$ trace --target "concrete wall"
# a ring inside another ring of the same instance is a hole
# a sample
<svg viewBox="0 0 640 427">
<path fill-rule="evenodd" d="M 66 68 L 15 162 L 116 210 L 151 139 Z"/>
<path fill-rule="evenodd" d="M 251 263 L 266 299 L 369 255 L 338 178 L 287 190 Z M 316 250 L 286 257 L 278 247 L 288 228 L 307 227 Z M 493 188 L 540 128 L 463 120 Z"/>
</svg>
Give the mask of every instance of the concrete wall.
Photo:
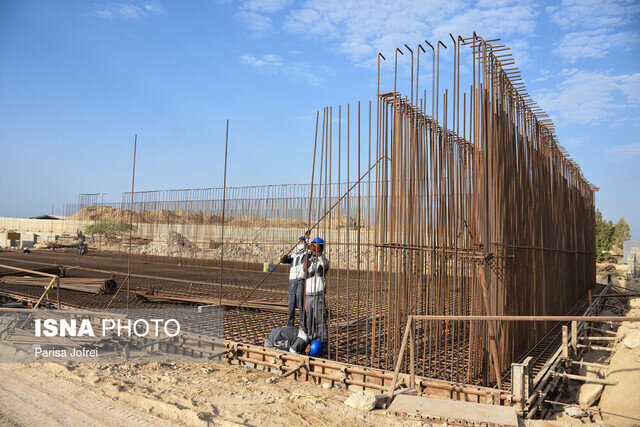
<svg viewBox="0 0 640 427">
<path fill-rule="evenodd" d="M 7 232 L 29 233 L 20 238 L 25 242 L 34 242 L 34 235 L 37 242 L 57 240 L 62 235 L 75 236 L 78 229 L 85 231 L 86 227 L 94 223 L 93 221 L 65 220 L 44 220 L 0 217 L 0 247 L 8 247 Z M 222 234 L 222 225 L 166 224 L 135 223 L 133 237 L 149 239 L 155 239 L 173 230 L 200 246 L 208 246 L 210 241 L 219 242 Z M 239 243 L 248 244 L 257 242 L 264 243 L 294 243 L 303 231 L 296 228 L 252 227 L 233 227 L 225 226 L 225 243 Z M 358 230 L 342 230 L 322 230 L 312 233 L 312 237 L 321 236 L 329 245 L 339 240 L 343 243 L 349 241 L 352 245 L 358 241 Z M 360 230 L 360 242 L 367 242 L 368 230 Z M 371 242 L 374 234 L 371 232 Z"/>
<path fill-rule="evenodd" d="M 43 220 L 19 218 L 14 218 L 0 217 L 0 232 L 4 233 L 6 238 L 6 232 L 11 231 L 19 232 L 46 233 L 62 235 L 60 234 L 75 234 L 78 229 L 83 229 L 92 222 L 85 221 L 65 220 Z"/>
</svg>

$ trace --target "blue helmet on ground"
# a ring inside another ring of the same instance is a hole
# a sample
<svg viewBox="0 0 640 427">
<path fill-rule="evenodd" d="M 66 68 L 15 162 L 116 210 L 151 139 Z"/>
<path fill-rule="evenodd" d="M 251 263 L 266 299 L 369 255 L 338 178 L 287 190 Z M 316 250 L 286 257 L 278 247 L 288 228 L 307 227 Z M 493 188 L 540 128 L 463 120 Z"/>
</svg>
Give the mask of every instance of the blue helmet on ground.
<svg viewBox="0 0 640 427">
<path fill-rule="evenodd" d="M 314 339 L 311 343 L 310 345 L 309 354 L 311 356 L 317 356 L 321 353 L 322 347 L 321 343 L 318 339 Z"/>
</svg>

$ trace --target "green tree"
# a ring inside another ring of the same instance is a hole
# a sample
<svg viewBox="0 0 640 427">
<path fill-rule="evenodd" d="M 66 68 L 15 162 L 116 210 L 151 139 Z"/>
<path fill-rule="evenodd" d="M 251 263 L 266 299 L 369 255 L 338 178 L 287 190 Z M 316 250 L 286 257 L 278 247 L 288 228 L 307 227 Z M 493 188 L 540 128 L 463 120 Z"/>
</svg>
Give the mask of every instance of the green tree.
<svg viewBox="0 0 640 427">
<path fill-rule="evenodd" d="M 595 225 L 596 237 L 596 262 L 608 262 L 611 258 L 610 251 L 614 242 L 614 237 L 615 227 L 612 221 L 605 221 L 599 208 L 596 212 L 596 221 Z"/>
<path fill-rule="evenodd" d="M 124 221 L 116 220 L 110 220 L 102 220 L 94 224 L 89 225 L 85 230 L 85 234 L 90 235 L 102 235 L 109 239 L 116 237 L 132 229 L 132 225 Z"/>
<path fill-rule="evenodd" d="M 623 241 L 631 238 L 631 234 L 630 225 L 626 221 L 624 217 L 621 217 L 615 226 L 615 229 L 613 237 L 613 250 L 617 253 L 621 253 L 623 249 Z"/>
</svg>

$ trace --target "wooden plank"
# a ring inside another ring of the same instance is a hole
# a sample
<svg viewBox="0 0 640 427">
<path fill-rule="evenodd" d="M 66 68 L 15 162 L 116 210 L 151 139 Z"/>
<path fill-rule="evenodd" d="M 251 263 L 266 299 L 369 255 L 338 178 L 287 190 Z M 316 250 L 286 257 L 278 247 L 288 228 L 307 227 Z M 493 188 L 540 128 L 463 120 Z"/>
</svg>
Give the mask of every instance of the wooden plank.
<svg viewBox="0 0 640 427">
<path fill-rule="evenodd" d="M 456 424 L 480 424 L 485 425 L 518 426 L 518 419 L 515 408 L 511 407 L 459 401 L 429 398 L 404 394 L 396 396 L 386 412 L 394 415 L 406 417 L 425 419 Z"/>
<path fill-rule="evenodd" d="M 36 273 L 45 273 L 54 275 L 58 275 L 62 278 L 65 274 L 66 269 L 64 267 L 52 265 L 53 266 L 47 266 L 35 268 L 29 271 Z M 0 272 L 0 277 L 7 276 L 21 276 L 28 272 L 23 269 L 17 269 L 9 268 L 10 271 L 4 271 Z M 5 266 L 1 265 L 0 264 L 0 269 Z M 7 267 L 13 267 L 11 266 L 6 266 Z"/>
<path fill-rule="evenodd" d="M 40 271 L 25 269 L 3 264 L 0 264 L 0 267 L 3 268 L 19 272 L 27 273 L 36 275 L 41 276 L 49 277 L 51 278 L 58 277 L 58 274 L 53 274 L 45 273 Z"/>
</svg>

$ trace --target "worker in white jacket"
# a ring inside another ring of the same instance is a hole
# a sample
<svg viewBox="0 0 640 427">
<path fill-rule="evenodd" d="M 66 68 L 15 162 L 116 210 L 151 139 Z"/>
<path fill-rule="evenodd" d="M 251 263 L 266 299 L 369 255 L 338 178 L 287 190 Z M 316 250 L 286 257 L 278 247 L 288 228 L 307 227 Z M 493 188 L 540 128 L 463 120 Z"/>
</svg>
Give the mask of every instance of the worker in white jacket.
<svg viewBox="0 0 640 427">
<path fill-rule="evenodd" d="M 303 307 L 302 303 L 305 281 L 305 272 L 304 267 L 307 257 L 307 240 L 306 236 L 301 236 L 296 247 L 296 252 L 290 255 L 282 255 L 281 262 L 285 264 L 290 264 L 288 304 L 288 315 L 287 326 L 294 326 L 295 318 L 295 308 L 297 307 L 299 311 L 299 327 L 303 328 Z"/>
<path fill-rule="evenodd" d="M 326 284 L 326 274 L 329 268 L 329 262 L 324 255 L 324 240 L 318 237 L 314 239 L 309 246 L 310 254 L 309 261 L 306 263 L 307 267 L 307 277 L 305 285 L 305 328 L 307 332 L 312 339 L 318 339 L 322 345 L 322 349 L 326 349 L 328 342 L 327 311 L 325 302 Z"/>
</svg>

